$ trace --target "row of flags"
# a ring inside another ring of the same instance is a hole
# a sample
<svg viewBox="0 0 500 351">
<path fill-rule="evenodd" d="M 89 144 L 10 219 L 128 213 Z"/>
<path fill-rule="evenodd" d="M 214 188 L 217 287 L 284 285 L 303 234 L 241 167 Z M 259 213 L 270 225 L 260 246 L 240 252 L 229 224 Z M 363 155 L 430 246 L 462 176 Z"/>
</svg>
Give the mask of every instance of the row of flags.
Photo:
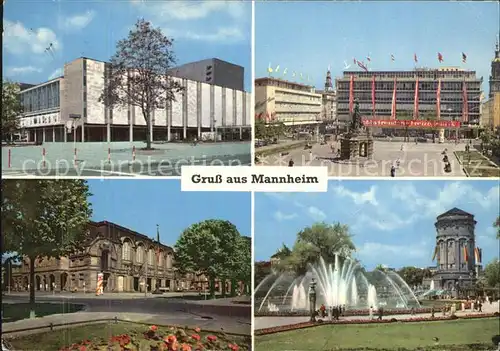
<svg viewBox="0 0 500 351">
<path fill-rule="evenodd" d="M 468 97 L 467 86 L 464 78 L 462 85 L 462 122 L 468 122 Z M 397 79 L 395 76 L 394 80 L 391 109 L 391 120 L 395 120 L 397 112 Z M 413 119 L 417 120 L 419 116 L 419 79 L 417 76 L 416 81 L 414 95 L 414 104 Z M 441 87 L 442 89 L 441 78 L 438 82 L 436 101 L 436 117 L 439 121 L 441 117 Z M 349 111 L 352 115 L 354 103 L 354 75 L 350 75 L 349 96 Z M 372 108 L 373 116 L 376 116 L 376 75 L 372 75 L 372 89 L 371 93 L 372 103 Z"/>
<path fill-rule="evenodd" d="M 444 57 L 442 53 L 438 51 L 437 55 L 437 59 L 440 63 L 444 62 Z M 463 52 L 462 51 L 461 57 L 462 63 L 466 63 L 467 61 L 467 54 Z M 415 53 L 414 52 L 413 58 L 415 63 L 418 63 L 418 55 Z M 396 59 L 395 55 L 393 54 L 390 55 L 392 61 L 394 62 Z M 371 62 L 371 58 L 372 57 L 368 56 L 366 58 L 368 62 Z M 354 58 L 354 62 L 355 64 L 359 61 L 355 59 Z"/>
<path fill-rule="evenodd" d="M 475 261 L 476 264 L 480 264 L 482 261 L 482 249 L 477 247 L 475 247 L 473 252 Z M 467 246 L 462 247 L 462 256 L 465 262 L 469 262 L 470 258 L 469 253 Z M 432 258 L 433 262 L 436 258 L 439 252 L 439 247 L 440 246 L 436 245 Z"/>
<path fill-rule="evenodd" d="M 269 76 L 270 75 L 274 73 L 280 73 L 284 76 L 286 76 L 288 72 L 288 68 L 284 68 L 281 72 L 279 63 L 274 69 L 269 62 L 268 69 Z M 308 75 L 306 75 L 301 72 L 297 73 L 296 71 L 292 71 L 291 76 L 292 77 L 300 77 L 300 81 L 301 80 L 309 82 L 311 81 L 311 77 Z"/>
</svg>

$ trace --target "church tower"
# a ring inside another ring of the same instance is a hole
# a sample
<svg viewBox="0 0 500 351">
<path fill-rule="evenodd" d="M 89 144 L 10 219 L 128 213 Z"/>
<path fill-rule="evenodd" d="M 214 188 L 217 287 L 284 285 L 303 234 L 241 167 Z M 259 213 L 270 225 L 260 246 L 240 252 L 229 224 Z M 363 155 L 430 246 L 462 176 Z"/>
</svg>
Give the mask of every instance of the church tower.
<svg viewBox="0 0 500 351">
<path fill-rule="evenodd" d="M 489 97 L 492 99 L 495 93 L 500 93 L 500 42 L 500 38 L 497 38 L 495 50 L 495 56 L 491 64 L 491 73 L 489 81 L 490 90 Z"/>
<path fill-rule="evenodd" d="M 332 82 L 331 75 L 330 67 L 328 67 L 328 70 L 326 75 L 325 86 L 325 92 L 333 92 L 333 86 Z"/>
</svg>

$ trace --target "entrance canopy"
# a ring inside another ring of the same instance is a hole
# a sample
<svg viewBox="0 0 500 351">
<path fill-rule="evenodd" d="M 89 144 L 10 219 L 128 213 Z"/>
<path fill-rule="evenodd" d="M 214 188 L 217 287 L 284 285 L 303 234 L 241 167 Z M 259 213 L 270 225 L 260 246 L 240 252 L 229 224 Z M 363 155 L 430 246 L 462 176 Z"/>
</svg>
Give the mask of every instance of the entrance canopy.
<svg viewBox="0 0 500 351">
<path fill-rule="evenodd" d="M 439 128 L 437 129 L 445 128 L 458 128 L 462 125 L 460 121 L 436 120 L 431 121 L 423 120 L 386 120 L 367 118 L 363 118 L 362 121 L 365 127 L 392 128 L 402 128 L 406 127 L 411 128 Z"/>
</svg>

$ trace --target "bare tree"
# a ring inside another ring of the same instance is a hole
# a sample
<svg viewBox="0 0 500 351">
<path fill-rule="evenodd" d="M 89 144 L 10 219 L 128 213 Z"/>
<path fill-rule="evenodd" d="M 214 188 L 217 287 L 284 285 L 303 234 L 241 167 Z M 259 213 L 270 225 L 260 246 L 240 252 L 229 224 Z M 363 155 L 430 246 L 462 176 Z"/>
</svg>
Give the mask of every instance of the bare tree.
<svg viewBox="0 0 500 351">
<path fill-rule="evenodd" d="M 145 120 L 147 129 L 146 136 L 147 149 L 151 149 L 151 122 L 152 110 L 166 108 L 169 101 L 175 101 L 175 94 L 184 90 L 179 83 L 168 76 L 168 71 L 172 68 L 176 61 L 172 48 L 173 40 L 166 37 L 159 28 L 153 28 L 150 22 L 141 19 L 136 22 L 135 29 L 130 31 L 127 38 L 121 40 L 117 43 L 116 52 L 111 58 L 110 69 L 107 79 L 107 83 L 99 100 L 109 107 L 129 105 L 139 107 Z"/>
</svg>

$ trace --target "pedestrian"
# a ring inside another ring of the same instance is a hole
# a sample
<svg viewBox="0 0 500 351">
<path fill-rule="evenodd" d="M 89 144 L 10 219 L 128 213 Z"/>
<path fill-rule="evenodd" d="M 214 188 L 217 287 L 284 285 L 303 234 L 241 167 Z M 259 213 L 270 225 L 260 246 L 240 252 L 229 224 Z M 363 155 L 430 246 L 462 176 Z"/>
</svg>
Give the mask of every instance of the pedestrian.
<svg viewBox="0 0 500 351">
<path fill-rule="evenodd" d="M 434 307 L 432 307 L 431 310 L 431 318 L 434 318 L 435 312 Z"/>
<path fill-rule="evenodd" d="M 390 167 L 392 168 L 391 169 L 390 171 L 391 177 L 395 177 L 396 169 L 394 165 Z"/>
<path fill-rule="evenodd" d="M 401 149 L 399 150 L 404 151 L 404 143 L 403 145 L 402 143 L 401 148 Z"/>
<path fill-rule="evenodd" d="M 372 319 L 373 319 L 373 306 L 370 306 L 369 311 L 369 318 Z"/>
<path fill-rule="evenodd" d="M 379 307 L 378 312 L 378 320 L 382 320 L 383 314 L 383 308 L 381 307 Z"/>
<path fill-rule="evenodd" d="M 289 167 L 293 167 L 294 166 L 294 162 L 293 159 L 290 159 L 288 165 Z"/>
</svg>

